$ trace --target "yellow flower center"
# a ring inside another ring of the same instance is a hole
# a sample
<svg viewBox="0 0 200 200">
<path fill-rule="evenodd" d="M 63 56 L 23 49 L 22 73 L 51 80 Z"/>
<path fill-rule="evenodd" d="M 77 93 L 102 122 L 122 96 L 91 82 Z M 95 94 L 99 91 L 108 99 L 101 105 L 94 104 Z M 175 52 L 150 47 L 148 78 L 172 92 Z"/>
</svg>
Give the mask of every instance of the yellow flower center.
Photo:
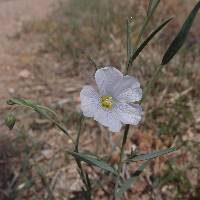
<svg viewBox="0 0 200 200">
<path fill-rule="evenodd" d="M 113 104 L 112 99 L 112 97 L 110 96 L 102 96 L 100 99 L 101 106 L 108 109 L 111 109 Z"/>
</svg>

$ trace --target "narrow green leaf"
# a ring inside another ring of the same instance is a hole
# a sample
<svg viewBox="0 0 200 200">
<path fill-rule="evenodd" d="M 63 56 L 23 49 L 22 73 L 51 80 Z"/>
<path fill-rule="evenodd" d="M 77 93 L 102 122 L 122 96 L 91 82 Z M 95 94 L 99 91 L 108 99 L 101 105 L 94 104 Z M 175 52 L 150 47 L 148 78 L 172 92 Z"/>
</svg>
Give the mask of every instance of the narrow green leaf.
<svg viewBox="0 0 200 200">
<path fill-rule="evenodd" d="M 28 100 L 20 98 L 11 98 L 13 99 L 9 99 L 7 102 L 8 105 L 18 105 L 30 108 L 38 113 L 43 117 L 49 120 L 53 123 L 61 130 L 72 139 L 68 132 L 66 128 L 62 123 L 58 121 L 57 116 L 54 111 L 51 110 L 51 109 L 44 106 L 42 106 L 30 100 Z"/>
<path fill-rule="evenodd" d="M 37 110 L 37 109 L 42 111 L 42 110 L 52 114 L 52 115 L 56 116 L 56 113 L 52 110 L 49 108 L 38 104 L 30 100 L 28 100 L 20 98 L 11 98 L 13 99 L 9 99 L 7 102 L 8 105 L 13 105 L 17 104 L 18 105 L 27 106 Z"/>
<path fill-rule="evenodd" d="M 135 183 L 140 175 L 143 171 L 147 165 L 149 161 L 144 162 L 135 172 L 134 172 L 132 176 L 125 181 L 118 190 L 115 195 L 116 198 L 120 198 L 123 194 L 125 192 Z"/>
<path fill-rule="evenodd" d="M 56 117 L 57 117 L 57 114 L 51 109 L 45 106 L 39 105 L 37 105 L 37 107 L 47 111 L 49 113 Z"/>
<path fill-rule="evenodd" d="M 155 0 L 155 2 L 152 2 L 150 6 L 151 6 L 151 7 L 147 16 L 146 17 L 144 21 L 144 23 L 139 33 L 136 43 L 136 48 L 137 48 L 144 33 L 146 29 L 146 28 L 148 25 L 151 18 L 155 12 L 155 11 L 158 6 L 160 2 L 160 0 Z"/>
<path fill-rule="evenodd" d="M 74 152 L 72 151 L 68 151 L 68 153 L 69 153 L 74 157 L 77 159 L 78 159 L 87 163 L 98 167 L 107 171 L 112 172 L 110 173 L 116 174 L 116 172 L 113 167 L 112 167 L 107 163 L 101 159 L 98 158 L 92 155 L 81 153 Z"/>
<path fill-rule="evenodd" d="M 131 57 L 129 62 L 130 62 L 131 65 L 136 58 L 141 52 L 144 48 L 151 40 L 154 36 L 162 30 L 173 18 L 172 17 L 168 19 L 161 24 L 147 37 L 141 44 L 137 49 L 138 50 L 134 51 L 132 56 Z"/>
<path fill-rule="evenodd" d="M 132 157 L 129 157 L 128 162 L 130 161 L 133 162 L 141 161 L 145 160 L 149 160 L 157 157 L 162 156 L 169 153 L 176 151 L 176 147 L 170 147 L 172 148 L 163 149 L 165 150 L 155 151 L 150 153 L 144 154 L 136 155 Z"/>
<path fill-rule="evenodd" d="M 157 7 L 160 2 L 160 0 L 150 0 L 149 3 L 147 12 L 147 16 L 152 15 L 155 11 Z"/>
<path fill-rule="evenodd" d="M 167 50 L 164 55 L 161 64 L 163 65 L 167 64 L 175 55 L 182 46 L 184 43 L 186 39 L 192 25 L 196 15 L 200 7 L 200 1 L 198 1 L 198 2 L 193 9 L 182 26 L 180 30 L 173 41 L 172 42 Z"/>
<path fill-rule="evenodd" d="M 16 98 L 11 98 L 13 99 L 9 99 L 7 102 L 8 105 L 22 105 L 27 106 L 27 105 L 24 99 Z"/>
</svg>

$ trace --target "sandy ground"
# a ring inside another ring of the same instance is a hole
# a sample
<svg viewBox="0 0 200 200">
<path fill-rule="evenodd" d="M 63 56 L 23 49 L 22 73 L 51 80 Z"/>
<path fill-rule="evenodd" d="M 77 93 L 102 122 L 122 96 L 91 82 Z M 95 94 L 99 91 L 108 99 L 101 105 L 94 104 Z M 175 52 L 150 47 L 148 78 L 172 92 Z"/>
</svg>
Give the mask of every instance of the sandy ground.
<svg viewBox="0 0 200 200">
<path fill-rule="evenodd" d="M 9 97 L 11 92 L 12 94 L 16 90 L 18 78 L 20 78 L 27 75 L 27 72 L 22 73 L 20 77 L 20 68 L 19 57 L 21 57 L 24 52 L 30 51 L 29 49 L 33 50 L 33 47 L 36 46 L 35 41 L 31 39 L 24 41 L 20 40 L 19 34 L 23 27 L 23 23 L 27 23 L 31 20 L 38 20 L 46 18 L 52 11 L 59 0 L 0 0 L 0 27 L 1 25 L 0 34 L 0 99 L 1 101 Z"/>
<path fill-rule="evenodd" d="M 29 71 L 25 70 L 26 68 L 24 64 L 22 65 L 23 60 L 24 56 L 26 60 L 31 53 L 37 52 L 40 42 L 38 39 L 34 39 L 34 35 L 27 38 L 21 37 L 21 32 L 23 28 L 23 25 L 35 20 L 42 20 L 47 18 L 51 13 L 59 1 L 57 0 L 0 0 L 0 57 L 0 106 L 1 110 L 0 114 L 4 113 L 2 112 L 3 108 L 6 107 L 5 100 L 11 96 L 17 95 L 21 87 L 24 78 L 29 78 Z M 3 122 L 3 115 L 0 119 L 0 126 Z"/>
</svg>

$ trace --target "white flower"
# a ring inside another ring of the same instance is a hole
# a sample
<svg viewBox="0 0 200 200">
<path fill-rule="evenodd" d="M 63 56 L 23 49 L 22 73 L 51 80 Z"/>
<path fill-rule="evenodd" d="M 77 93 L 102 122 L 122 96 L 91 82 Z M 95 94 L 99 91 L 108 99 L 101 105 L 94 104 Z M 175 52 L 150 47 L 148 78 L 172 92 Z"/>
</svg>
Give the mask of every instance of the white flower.
<svg viewBox="0 0 200 200">
<path fill-rule="evenodd" d="M 98 93 L 91 85 L 84 86 L 80 94 L 81 104 L 81 109 L 85 117 L 94 117 L 94 119 L 103 125 L 109 128 L 110 132 L 119 132 L 123 124 L 128 124 L 137 125 L 141 119 L 142 111 L 142 107 L 138 104 L 133 103 L 141 100 L 142 96 L 142 90 L 138 81 L 133 77 L 128 75 L 124 76 L 120 71 L 113 67 L 104 67 L 96 71 L 95 76 L 96 83 L 98 87 Z"/>
</svg>

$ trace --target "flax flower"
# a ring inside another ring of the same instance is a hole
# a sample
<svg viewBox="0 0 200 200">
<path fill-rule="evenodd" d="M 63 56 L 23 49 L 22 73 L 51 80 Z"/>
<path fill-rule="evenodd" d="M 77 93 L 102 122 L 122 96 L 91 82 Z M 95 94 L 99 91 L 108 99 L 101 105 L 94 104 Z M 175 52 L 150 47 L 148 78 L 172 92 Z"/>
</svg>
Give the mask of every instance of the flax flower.
<svg viewBox="0 0 200 200">
<path fill-rule="evenodd" d="M 123 74 L 117 69 L 113 67 L 109 66 L 97 70 L 95 74 L 95 78 L 98 89 L 98 92 L 91 86 L 87 85 L 83 87 L 80 94 L 81 104 L 81 109 L 85 117 L 92 117 L 101 124 L 109 128 L 110 132 L 119 132 L 123 124 L 128 124 L 137 125 L 141 119 L 142 111 L 141 106 L 137 102 L 141 100 L 142 96 L 142 90 L 140 87 L 140 83 L 134 77 L 127 75 L 123 76 Z"/>
</svg>

